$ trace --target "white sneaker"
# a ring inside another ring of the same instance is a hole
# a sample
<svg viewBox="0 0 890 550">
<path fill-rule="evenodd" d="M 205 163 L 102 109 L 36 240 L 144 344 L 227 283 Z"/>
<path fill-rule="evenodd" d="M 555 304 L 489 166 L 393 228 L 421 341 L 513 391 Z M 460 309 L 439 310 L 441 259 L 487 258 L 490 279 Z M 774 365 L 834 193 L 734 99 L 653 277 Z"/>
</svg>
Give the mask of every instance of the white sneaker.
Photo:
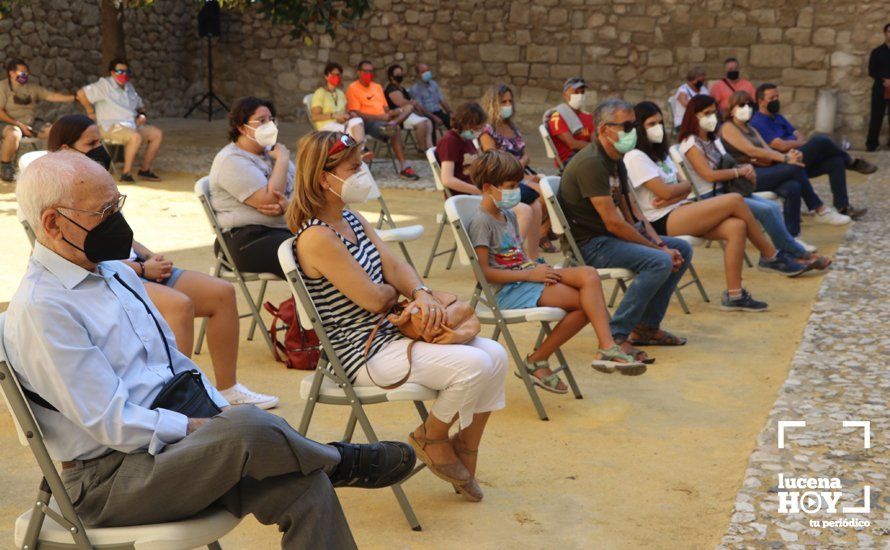
<svg viewBox="0 0 890 550">
<path fill-rule="evenodd" d="M 840 213 L 829 207 L 819 214 L 818 211 L 814 217 L 814 221 L 817 223 L 834 225 L 835 226 L 845 225 L 851 222 L 851 218 L 848 216 Z"/>
<path fill-rule="evenodd" d="M 818 248 L 806 242 L 799 238 L 795 238 L 794 241 L 804 248 L 806 252 L 811 253 L 815 252 Z"/>
<path fill-rule="evenodd" d="M 261 409 L 270 409 L 276 406 L 279 402 L 279 398 L 274 396 L 259 393 L 251 391 L 241 383 L 236 383 L 233 387 L 219 391 L 231 405 L 254 405 Z"/>
</svg>

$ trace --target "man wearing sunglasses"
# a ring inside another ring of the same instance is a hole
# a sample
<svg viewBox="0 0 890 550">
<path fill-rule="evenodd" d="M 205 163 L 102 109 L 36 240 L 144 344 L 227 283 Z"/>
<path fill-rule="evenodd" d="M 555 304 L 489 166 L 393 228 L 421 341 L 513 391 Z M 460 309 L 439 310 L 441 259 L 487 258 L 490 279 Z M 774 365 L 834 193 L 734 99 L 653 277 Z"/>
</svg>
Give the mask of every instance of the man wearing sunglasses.
<svg viewBox="0 0 890 550">
<path fill-rule="evenodd" d="M 147 143 L 138 177 L 143 180 L 157 181 L 161 179 L 152 170 L 152 165 L 161 145 L 163 134 L 159 128 L 148 124 L 143 102 L 130 81 L 132 73 L 126 60 L 122 58 L 115 58 L 108 64 L 109 75 L 77 91 L 77 98 L 87 111 L 88 116 L 97 121 L 104 143 L 124 146 L 124 167 L 120 178 L 120 182 L 131 183 L 135 182 L 132 171 L 136 156 L 143 142 Z"/>
<path fill-rule="evenodd" d="M 62 102 L 74 102 L 74 95 L 52 92 L 30 80 L 30 71 L 26 62 L 20 59 L 12 59 L 7 64 L 7 79 L 0 81 L 0 134 L 2 134 L 2 152 L 0 152 L 0 178 L 8 182 L 14 181 L 15 172 L 14 160 L 23 137 L 46 139 L 49 133 L 50 123 L 35 119 L 35 107 L 39 101 Z"/>
</svg>

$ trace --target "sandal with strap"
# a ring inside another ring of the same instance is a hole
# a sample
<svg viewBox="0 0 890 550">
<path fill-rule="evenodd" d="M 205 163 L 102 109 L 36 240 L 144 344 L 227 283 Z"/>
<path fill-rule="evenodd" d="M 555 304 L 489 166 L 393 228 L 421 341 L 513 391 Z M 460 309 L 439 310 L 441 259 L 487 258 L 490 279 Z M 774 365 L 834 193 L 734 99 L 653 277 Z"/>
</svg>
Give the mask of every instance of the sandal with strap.
<svg viewBox="0 0 890 550">
<path fill-rule="evenodd" d="M 676 336 L 669 332 L 664 330 L 637 325 L 633 332 L 638 335 L 638 338 L 628 339 L 629 343 L 634 346 L 681 346 L 686 344 L 687 340 L 686 338 Z M 657 334 L 661 332 L 660 336 Z"/>
<path fill-rule="evenodd" d="M 456 493 L 461 494 L 466 499 L 472 502 L 480 502 L 484 496 L 484 494 L 475 476 L 472 476 L 466 483 L 462 484 L 453 483 L 452 485 Z M 459 455 L 477 455 L 479 450 L 472 450 L 464 448 L 458 432 L 451 437 L 452 445 L 455 451 Z"/>
<path fill-rule="evenodd" d="M 626 353 L 630 354 L 635 361 L 641 362 L 647 365 L 654 364 L 657 359 L 649 357 L 647 353 L 634 347 L 628 342 L 629 349 Z M 619 336 L 614 338 L 615 343 L 619 346 L 627 342 L 627 338 Z"/>
<path fill-rule="evenodd" d="M 445 444 L 451 444 L 451 439 L 428 439 L 426 436 L 426 430 L 425 425 L 421 425 L 420 428 L 424 434 L 418 438 L 413 432 L 409 434 L 408 439 L 409 443 L 414 450 L 417 456 L 428 468 L 434 475 L 450 483 L 463 485 L 468 482 L 471 476 L 465 466 L 459 461 L 451 463 L 441 464 L 436 464 L 425 450 L 428 445 Z"/>
<path fill-rule="evenodd" d="M 546 391 L 558 394 L 566 394 L 568 391 L 568 386 L 563 389 L 559 389 L 559 385 L 562 381 L 556 373 L 552 373 L 546 377 L 540 378 L 533 374 L 539 370 L 550 368 L 548 361 L 540 361 L 534 362 L 533 366 L 528 366 L 528 356 L 526 356 L 526 364 L 521 368 L 525 368 L 531 377 L 533 383 Z M 514 371 L 515 377 L 522 378 L 520 373 Z"/>
<path fill-rule="evenodd" d="M 616 344 L 607 349 L 599 349 L 597 352 L 597 358 L 591 362 L 591 366 L 597 371 L 610 374 L 616 371 L 624 375 L 640 375 L 646 372 L 647 368 L 643 362 L 635 360 L 630 354 L 624 352 L 618 344 Z"/>
</svg>

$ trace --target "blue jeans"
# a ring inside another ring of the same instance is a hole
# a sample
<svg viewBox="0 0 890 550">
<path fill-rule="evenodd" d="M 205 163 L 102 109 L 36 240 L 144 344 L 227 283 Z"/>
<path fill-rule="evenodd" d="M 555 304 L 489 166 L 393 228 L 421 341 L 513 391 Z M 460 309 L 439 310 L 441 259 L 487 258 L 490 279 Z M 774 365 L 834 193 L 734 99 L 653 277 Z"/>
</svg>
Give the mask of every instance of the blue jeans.
<svg viewBox="0 0 890 550">
<path fill-rule="evenodd" d="M 801 167 L 784 163 L 766 167 L 755 167 L 756 179 L 756 192 L 773 191 L 785 200 L 783 215 L 787 229 L 794 236 L 800 235 L 800 214 L 801 198 L 809 210 L 815 210 L 824 205 L 817 195 L 810 182 L 805 170 Z"/>
<path fill-rule="evenodd" d="M 812 178 L 828 174 L 833 198 L 833 204 L 835 208 L 842 209 L 849 206 L 846 178 L 846 167 L 852 162 L 851 157 L 828 137 L 823 135 L 816 135 L 798 149 L 802 152 L 807 175 Z"/>
<path fill-rule="evenodd" d="M 636 275 L 612 318 L 610 325 L 613 336 L 628 336 L 637 324 L 653 328 L 659 328 L 677 284 L 685 272 L 692 258 L 692 247 L 683 240 L 670 237 L 660 237 L 668 246 L 679 251 L 685 260 L 680 270 L 673 272 L 671 255 L 664 251 L 609 236 L 601 236 L 590 239 L 581 245 L 581 252 L 586 264 L 595 268 L 624 268 L 633 271 Z"/>
<path fill-rule="evenodd" d="M 806 250 L 794 240 L 794 238 L 789 232 L 783 220 L 782 207 L 773 201 L 752 195 L 744 200 L 754 216 L 763 227 L 777 249 L 782 250 L 797 258 L 807 256 Z M 702 195 L 700 199 L 706 199 L 714 196 L 713 191 Z"/>
</svg>

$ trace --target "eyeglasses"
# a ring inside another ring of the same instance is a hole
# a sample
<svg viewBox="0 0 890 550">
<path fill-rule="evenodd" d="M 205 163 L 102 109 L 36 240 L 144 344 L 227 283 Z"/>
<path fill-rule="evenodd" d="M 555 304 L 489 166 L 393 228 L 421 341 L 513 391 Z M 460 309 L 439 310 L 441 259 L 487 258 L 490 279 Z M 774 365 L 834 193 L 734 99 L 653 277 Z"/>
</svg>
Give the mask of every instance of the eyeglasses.
<svg viewBox="0 0 890 550">
<path fill-rule="evenodd" d="M 342 151 L 348 148 L 355 146 L 357 142 L 349 135 L 344 133 L 345 134 L 341 134 L 337 141 L 335 142 L 329 147 L 327 155 L 329 157 Z"/>
<path fill-rule="evenodd" d="M 276 117 L 271 117 L 267 118 L 261 118 L 256 120 L 250 121 L 247 122 L 246 125 L 253 127 L 252 125 L 256 123 L 258 126 L 262 126 L 262 125 L 267 123 L 270 122 L 276 123 Z"/>
<path fill-rule="evenodd" d="M 100 211 L 93 211 L 85 210 L 64 206 L 57 206 L 56 209 L 63 209 L 90 215 L 106 217 L 121 210 L 126 202 L 127 195 L 121 194 L 115 201 L 107 205 Z"/>
<path fill-rule="evenodd" d="M 624 132 L 628 133 L 632 131 L 635 127 L 635 121 L 626 121 L 622 123 L 606 122 L 605 125 L 609 126 L 618 127 L 622 128 Z"/>
<path fill-rule="evenodd" d="M 132 71 L 129 69 L 113 69 L 113 73 L 120 75 L 132 75 Z"/>
</svg>

